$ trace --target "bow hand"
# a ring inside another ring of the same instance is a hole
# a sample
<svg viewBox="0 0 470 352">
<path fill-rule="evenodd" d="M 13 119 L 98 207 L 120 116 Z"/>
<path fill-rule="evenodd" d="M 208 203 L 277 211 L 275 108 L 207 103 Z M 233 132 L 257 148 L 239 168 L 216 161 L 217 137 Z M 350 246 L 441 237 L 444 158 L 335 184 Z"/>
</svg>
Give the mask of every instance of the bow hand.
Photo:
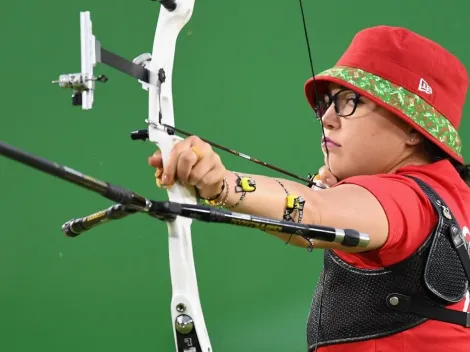
<svg viewBox="0 0 470 352">
<path fill-rule="evenodd" d="M 153 155 L 148 158 L 149 165 L 156 168 L 156 179 L 158 187 L 170 188 L 177 182 L 185 186 L 191 186 L 195 187 L 202 198 L 216 198 L 221 192 L 224 182 L 224 178 L 227 171 L 221 160 L 220 156 L 214 152 L 211 146 L 196 136 L 191 136 L 174 144 L 164 166 L 161 150 L 156 151 Z"/>
</svg>

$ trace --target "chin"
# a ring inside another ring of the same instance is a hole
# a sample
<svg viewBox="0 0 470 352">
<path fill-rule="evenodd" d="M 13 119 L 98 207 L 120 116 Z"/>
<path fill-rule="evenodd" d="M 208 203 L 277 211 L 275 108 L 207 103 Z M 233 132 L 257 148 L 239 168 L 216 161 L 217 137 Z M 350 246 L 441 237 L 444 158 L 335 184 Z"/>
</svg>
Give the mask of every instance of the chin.
<svg viewBox="0 0 470 352">
<path fill-rule="evenodd" d="M 327 158 L 325 157 L 324 159 L 325 163 L 336 178 L 340 181 L 352 176 L 356 176 L 355 175 L 353 171 L 354 169 L 354 165 L 348 165 L 348 163 L 342 162 L 336 157 L 330 154 L 329 163 L 327 163 Z"/>
</svg>

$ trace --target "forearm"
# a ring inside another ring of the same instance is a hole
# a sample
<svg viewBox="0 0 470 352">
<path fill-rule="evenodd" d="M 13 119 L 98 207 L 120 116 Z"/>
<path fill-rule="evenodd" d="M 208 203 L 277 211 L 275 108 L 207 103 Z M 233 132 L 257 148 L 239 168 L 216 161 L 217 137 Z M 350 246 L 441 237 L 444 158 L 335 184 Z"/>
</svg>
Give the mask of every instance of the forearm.
<svg viewBox="0 0 470 352">
<path fill-rule="evenodd" d="M 226 185 L 211 205 L 225 207 L 234 211 L 263 217 L 342 229 L 352 229 L 371 236 L 367 248 L 353 248 L 343 247 L 333 242 L 314 240 L 313 248 L 333 248 L 351 252 L 364 251 L 381 247 L 387 240 L 390 227 L 386 212 L 376 196 L 366 187 L 349 183 L 345 183 L 326 189 L 312 189 L 296 182 L 264 176 L 240 174 L 244 177 L 249 176 L 254 179 L 255 185 L 248 179 L 243 179 L 245 194 L 237 188 L 237 175 L 233 172 L 228 172 L 222 164 L 219 156 L 213 152 L 209 145 L 193 135 L 175 145 L 164 169 L 161 153 L 157 152 L 149 159 L 149 164 L 156 168 L 157 185 L 169 187 L 177 180 L 184 184 L 196 186 L 201 197 L 210 197 L 221 191 L 221 182 Z M 298 235 L 282 234 L 273 234 L 285 240 L 289 240 L 291 244 L 306 247 L 312 246 L 308 240 Z M 228 182 L 223 182 L 224 176 Z"/>
<path fill-rule="evenodd" d="M 284 185 L 287 191 L 292 194 L 301 195 L 312 191 L 307 187 L 294 182 L 282 179 L 259 175 L 249 174 L 241 172 L 234 172 L 228 171 L 226 176 L 229 188 L 226 202 L 227 208 L 235 209 L 239 212 L 260 216 L 278 219 L 282 219 L 283 214 L 285 207 L 286 192 L 279 183 L 280 182 Z M 246 192 L 244 199 L 240 202 L 242 192 L 236 192 L 235 189 L 237 178 L 236 174 L 245 177 L 251 177 L 256 183 L 256 190 L 252 192 Z M 235 208 L 232 207 L 238 202 Z"/>
<path fill-rule="evenodd" d="M 332 201 L 331 197 L 326 195 L 331 191 L 311 188 L 293 181 L 258 175 L 227 171 L 226 176 L 228 187 L 228 192 L 222 192 L 220 201 L 224 201 L 226 209 L 242 213 L 282 220 L 286 206 L 286 199 L 287 193 L 296 197 L 300 196 L 305 200 L 301 222 L 307 224 L 348 228 L 347 219 L 351 214 L 346 214 L 336 201 Z M 247 192 L 240 203 L 242 193 L 234 191 L 237 181 L 236 173 L 242 177 L 251 177 L 256 183 L 256 190 L 252 192 Z M 292 245 L 305 248 L 311 247 L 312 243 L 301 236 L 271 232 L 266 232 Z M 365 248 L 357 248 L 345 247 L 337 243 L 318 240 L 313 240 L 313 247 L 321 249 L 336 249 L 349 252 L 362 252 Z M 299 221 L 298 212 L 292 221 Z M 344 212 L 345 221 L 340 220 Z"/>
<path fill-rule="evenodd" d="M 301 196 L 305 199 L 313 190 L 301 184 L 287 180 L 259 175 L 248 174 L 240 172 L 232 172 L 228 171 L 226 175 L 228 188 L 228 193 L 223 192 L 219 200 L 224 202 L 227 209 L 242 213 L 282 220 L 286 206 L 286 199 L 287 195 Z M 235 188 L 237 184 L 237 174 L 242 177 L 251 177 L 256 183 L 256 190 L 252 192 L 246 192 L 241 202 L 242 192 L 237 192 Z M 312 244 L 300 236 L 271 232 L 267 232 L 292 245 L 308 248 Z M 314 207 L 309 206 L 304 209 L 301 223 L 315 223 Z M 296 214 L 293 220 L 298 221 L 300 217 Z"/>
</svg>

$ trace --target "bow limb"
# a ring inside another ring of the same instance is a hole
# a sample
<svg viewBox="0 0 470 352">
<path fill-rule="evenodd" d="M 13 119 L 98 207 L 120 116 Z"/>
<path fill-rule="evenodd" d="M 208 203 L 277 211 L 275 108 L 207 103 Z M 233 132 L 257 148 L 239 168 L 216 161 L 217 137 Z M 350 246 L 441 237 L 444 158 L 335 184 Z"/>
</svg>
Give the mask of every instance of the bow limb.
<svg viewBox="0 0 470 352">
<path fill-rule="evenodd" d="M 164 165 L 174 144 L 180 140 L 168 126 L 175 126 L 172 91 L 172 77 L 175 49 L 178 35 L 182 29 L 191 18 L 195 0 L 177 0 L 176 2 L 162 0 L 154 40 L 151 60 L 146 66 L 150 73 L 149 84 L 143 87 L 149 91 L 149 112 L 148 125 L 149 140 L 157 145 L 161 151 Z M 192 248 L 191 231 L 192 219 L 178 217 L 173 221 L 167 222 L 169 237 L 169 257 L 172 287 L 171 315 L 177 352 L 189 351 L 200 352 L 212 352 L 200 302 Z M 189 204 L 197 204 L 195 188 L 187 188 L 175 183 L 171 188 L 167 189 L 169 200 Z M 176 9 L 170 9 L 176 3 Z"/>
</svg>

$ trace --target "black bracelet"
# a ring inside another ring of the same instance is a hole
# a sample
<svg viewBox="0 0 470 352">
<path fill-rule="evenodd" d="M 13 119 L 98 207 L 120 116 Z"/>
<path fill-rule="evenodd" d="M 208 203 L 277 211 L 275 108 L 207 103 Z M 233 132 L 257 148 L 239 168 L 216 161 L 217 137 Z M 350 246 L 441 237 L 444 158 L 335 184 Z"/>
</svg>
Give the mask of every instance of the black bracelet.
<svg viewBox="0 0 470 352">
<path fill-rule="evenodd" d="M 224 180 L 221 191 L 216 196 L 209 198 L 203 198 L 207 201 L 213 201 L 217 199 L 221 196 L 225 189 L 225 184 L 226 184 L 225 180 Z"/>
</svg>

